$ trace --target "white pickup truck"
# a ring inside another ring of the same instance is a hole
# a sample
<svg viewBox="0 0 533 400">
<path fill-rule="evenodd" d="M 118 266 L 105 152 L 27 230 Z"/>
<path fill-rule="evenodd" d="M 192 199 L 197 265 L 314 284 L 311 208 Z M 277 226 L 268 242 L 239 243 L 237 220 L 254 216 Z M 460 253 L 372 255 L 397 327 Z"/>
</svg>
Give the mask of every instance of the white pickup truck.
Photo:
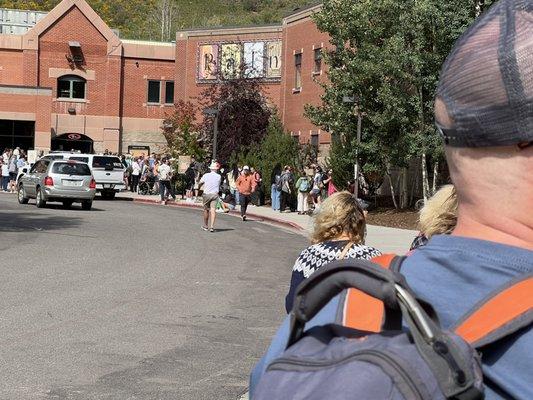
<svg viewBox="0 0 533 400">
<path fill-rule="evenodd" d="M 96 182 L 96 191 L 99 192 L 104 199 L 113 199 L 117 193 L 126 188 L 124 178 L 125 168 L 119 157 L 111 155 L 93 154 L 86 154 L 63 152 L 54 152 L 42 157 L 49 159 L 69 159 L 86 162 L 89 166 Z"/>
</svg>

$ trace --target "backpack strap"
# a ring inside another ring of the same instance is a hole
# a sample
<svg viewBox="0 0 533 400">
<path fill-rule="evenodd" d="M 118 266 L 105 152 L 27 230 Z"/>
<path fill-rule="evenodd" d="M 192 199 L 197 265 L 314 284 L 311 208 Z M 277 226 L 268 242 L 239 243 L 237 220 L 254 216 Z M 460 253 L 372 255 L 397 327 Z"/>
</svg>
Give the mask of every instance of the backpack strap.
<svg viewBox="0 0 533 400">
<path fill-rule="evenodd" d="M 514 280 L 495 290 L 474 306 L 455 326 L 453 330 L 460 336 L 474 347 L 478 348 L 494 342 L 531 325 L 533 321 L 533 273 Z"/>
<path fill-rule="evenodd" d="M 350 328 L 372 332 L 381 332 L 385 316 L 385 311 L 383 302 L 356 289 L 349 289 L 346 294 L 343 305 L 342 316 L 342 325 Z M 404 258 L 391 254 L 385 254 L 373 258 L 369 260 L 385 269 L 392 269 L 397 268 L 399 272 L 399 266 Z"/>
</svg>

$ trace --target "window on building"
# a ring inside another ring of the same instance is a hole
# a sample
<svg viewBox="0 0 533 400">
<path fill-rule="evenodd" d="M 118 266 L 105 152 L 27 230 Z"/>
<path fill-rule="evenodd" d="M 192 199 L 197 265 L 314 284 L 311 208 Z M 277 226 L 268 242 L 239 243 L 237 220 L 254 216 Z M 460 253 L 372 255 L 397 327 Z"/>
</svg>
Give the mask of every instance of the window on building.
<svg viewBox="0 0 533 400">
<path fill-rule="evenodd" d="M 68 75 L 58 78 L 57 87 L 57 98 L 82 99 L 86 99 L 86 80 L 82 78 L 77 76 Z"/>
<path fill-rule="evenodd" d="M 299 54 L 295 54 L 295 89 L 299 90 L 300 89 L 302 84 L 301 80 L 302 64 L 302 53 L 297 53 Z"/>
<path fill-rule="evenodd" d="M 314 50 L 314 73 L 318 74 L 321 72 L 322 68 L 322 49 L 320 48 Z"/>
<path fill-rule="evenodd" d="M 174 102 L 174 81 L 169 81 L 165 82 L 165 104 L 173 104 Z"/>
<path fill-rule="evenodd" d="M 310 143 L 312 146 L 317 147 L 318 147 L 319 143 L 319 136 L 318 132 L 314 131 L 311 134 Z"/>
<path fill-rule="evenodd" d="M 161 81 L 149 80 L 148 83 L 148 91 L 147 102 L 150 103 L 159 104 L 160 102 L 160 91 Z"/>
</svg>

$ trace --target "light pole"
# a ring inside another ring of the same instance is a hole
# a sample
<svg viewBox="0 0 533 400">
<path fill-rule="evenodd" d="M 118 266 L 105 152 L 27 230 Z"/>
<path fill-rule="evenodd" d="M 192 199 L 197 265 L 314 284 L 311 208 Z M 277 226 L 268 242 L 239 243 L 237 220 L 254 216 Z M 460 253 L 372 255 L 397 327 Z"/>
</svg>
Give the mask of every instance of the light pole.
<svg viewBox="0 0 533 400">
<path fill-rule="evenodd" d="M 354 104 L 354 112 L 357 117 L 357 129 L 356 144 L 357 144 L 355 160 L 354 169 L 354 196 L 358 199 L 358 187 L 359 183 L 358 179 L 359 173 L 359 168 L 358 149 L 361 142 L 362 118 L 358 103 L 359 99 L 355 96 L 343 96 L 342 103 L 349 104 Z"/>
<path fill-rule="evenodd" d="M 214 116 L 213 138 L 213 144 L 212 157 L 213 161 L 216 161 L 217 153 L 217 147 L 218 125 L 218 121 L 219 109 L 217 108 L 207 108 L 202 112 L 206 115 L 210 116 Z"/>
</svg>

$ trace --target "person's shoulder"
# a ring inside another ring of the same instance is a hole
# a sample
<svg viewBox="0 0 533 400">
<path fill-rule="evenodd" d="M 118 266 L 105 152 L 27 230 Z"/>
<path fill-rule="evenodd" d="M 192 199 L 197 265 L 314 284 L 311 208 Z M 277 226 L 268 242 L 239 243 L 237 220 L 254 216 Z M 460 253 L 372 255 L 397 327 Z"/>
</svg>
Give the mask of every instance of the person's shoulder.
<svg viewBox="0 0 533 400">
<path fill-rule="evenodd" d="M 382 255 L 382 252 L 374 247 L 363 244 L 354 244 L 348 253 L 348 257 L 359 258 L 370 259 Z"/>
</svg>

